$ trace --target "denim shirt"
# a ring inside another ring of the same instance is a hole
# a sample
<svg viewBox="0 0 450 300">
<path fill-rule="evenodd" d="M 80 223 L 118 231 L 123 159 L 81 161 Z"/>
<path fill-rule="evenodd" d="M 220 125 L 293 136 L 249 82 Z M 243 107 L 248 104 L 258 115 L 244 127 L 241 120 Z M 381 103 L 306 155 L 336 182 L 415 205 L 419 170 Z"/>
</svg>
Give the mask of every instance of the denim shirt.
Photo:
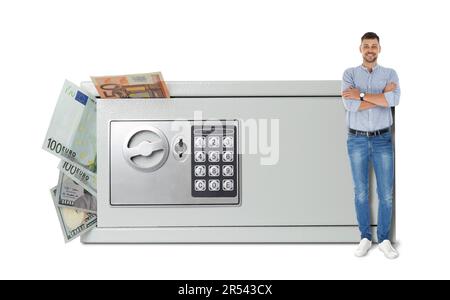
<svg viewBox="0 0 450 300">
<path fill-rule="evenodd" d="M 343 98 L 344 106 L 346 110 L 346 121 L 348 127 L 356 130 L 367 131 L 374 131 L 392 126 L 393 121 L 391 108 L 399 104 L 400 94 L 400 90 L 399 79 L 395 70 L 377 65 L 374 67 L 371 73 L 363 66 L 361 65 L 344 71 L 341 89 L 343 91 L 351 87 L 357 88 L 362 92 L 369 94 L 378 94 L 382 93 L 387 84 L 392 82 L 398 85 L 394 91 L 383 93 L 388 103 L 388 107 L 375 106 L 376 107 L 360 111 L 358 110 L 361 103 L 359 99 L 346 100 Z"/>
</svg>

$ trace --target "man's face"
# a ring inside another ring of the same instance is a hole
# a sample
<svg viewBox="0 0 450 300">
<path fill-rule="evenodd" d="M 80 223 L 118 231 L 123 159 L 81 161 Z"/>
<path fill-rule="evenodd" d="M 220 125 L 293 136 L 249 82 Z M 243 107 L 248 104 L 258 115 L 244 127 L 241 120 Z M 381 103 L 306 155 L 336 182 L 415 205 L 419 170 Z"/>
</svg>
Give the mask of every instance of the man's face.
<svg viewBox="0 0 450 300">
<path fill-rule="evenodd" d="M 360 49 L 360 51 L 362 54 L 364 61 L 368 63 L 373 63 L 377 61 L 378 54 L 380 53 L 381 49 L 377 39 L 364 39 L 361 44 Z"/>
</svg>

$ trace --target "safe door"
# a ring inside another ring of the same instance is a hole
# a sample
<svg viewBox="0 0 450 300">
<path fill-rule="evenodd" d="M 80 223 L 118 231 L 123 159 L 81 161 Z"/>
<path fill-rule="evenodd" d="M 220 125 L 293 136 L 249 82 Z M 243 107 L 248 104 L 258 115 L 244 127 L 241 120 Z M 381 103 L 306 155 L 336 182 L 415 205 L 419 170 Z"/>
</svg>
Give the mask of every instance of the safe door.
<svg viewBox="0 0 450 300">
<path fill-rule="evenodd" d="M 110 125 L 110 143 L 109 147 L 110 155 L 110 205 L 115 206 L 191 205 L 238 205 L 240 199 L 239 194 L 240 164 L 238 134 L 239 125 L 237 120 L 196 121 L 182 120 L 111 120 Z"/>
</svg>

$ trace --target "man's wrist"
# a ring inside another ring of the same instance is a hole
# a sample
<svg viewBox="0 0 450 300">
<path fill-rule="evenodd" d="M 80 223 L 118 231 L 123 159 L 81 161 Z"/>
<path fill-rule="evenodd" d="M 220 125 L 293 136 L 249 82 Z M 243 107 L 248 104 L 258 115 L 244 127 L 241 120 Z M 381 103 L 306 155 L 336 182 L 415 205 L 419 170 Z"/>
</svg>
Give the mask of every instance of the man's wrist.
<svg viewBox="0 0 450 300">
<path fill-rule="evenodd" d="M 361 101 L 365 101 L 364 96 L 365 98 L 365 93 L 364 92 L 360 92 L 359 96 Z"/>
</svg>

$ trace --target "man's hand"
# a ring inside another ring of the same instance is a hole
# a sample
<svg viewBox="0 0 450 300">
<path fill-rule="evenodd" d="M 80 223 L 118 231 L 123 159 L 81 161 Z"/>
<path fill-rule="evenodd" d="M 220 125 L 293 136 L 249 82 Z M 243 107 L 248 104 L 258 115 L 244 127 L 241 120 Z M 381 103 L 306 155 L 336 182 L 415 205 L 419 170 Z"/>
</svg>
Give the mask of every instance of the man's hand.
<svg viewBox="0 0 450 300">
<path fill-rule="evenodd" d="M 391 92 L 395 90 L 397 87 L 397 85 L 395 83 L 391 82 L 387 84 L 383 91 L 383 93 Z"/>
<path fill-rule="evenodd" d="M 342 96 L 343 96 L 345 100 L 359 100 L 360 98 L 360 90 L 356 88 L 350 87 L 350 88 L 342 92 Z"/>
</svg>

